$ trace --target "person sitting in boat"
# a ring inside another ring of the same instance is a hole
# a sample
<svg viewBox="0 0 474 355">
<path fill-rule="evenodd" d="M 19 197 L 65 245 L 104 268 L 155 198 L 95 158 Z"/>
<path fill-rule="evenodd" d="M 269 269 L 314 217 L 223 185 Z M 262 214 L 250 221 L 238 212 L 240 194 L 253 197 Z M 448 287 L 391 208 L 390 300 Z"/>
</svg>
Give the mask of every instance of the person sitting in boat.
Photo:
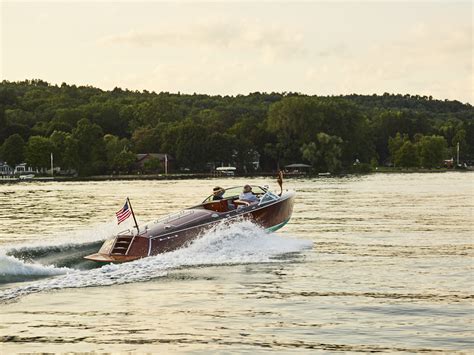
<svg viewBox="0 0 474 355">
<path fill-rule="evenodd" d="M 222 188 L 218 186 L 217 186 L 213 188 L 213 196 L 212 200 L 214 201 L 218 200 L 222 200 L 224 198 L 223 195 L 225 193 L 225 189 Z"/>
<path fill-rule="evenodd" d="M 239 200 L 234 201 L 234 203 L 241 205 L 248 205 L 256 203 L 260 200 L 258 198 L 252 191 L 252 187 L 248 184 L 244 186 L 243 191 L 239 196 Z"/>
</svg>

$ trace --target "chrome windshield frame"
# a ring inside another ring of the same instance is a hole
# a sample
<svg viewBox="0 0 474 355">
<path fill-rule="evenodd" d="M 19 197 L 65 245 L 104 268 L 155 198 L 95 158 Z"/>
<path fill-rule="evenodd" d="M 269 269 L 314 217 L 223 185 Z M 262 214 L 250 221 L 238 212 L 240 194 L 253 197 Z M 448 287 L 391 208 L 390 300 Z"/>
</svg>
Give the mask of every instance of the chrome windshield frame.
<svg viewBox="0 0 474 355">
<path fill-rule="evenodd" d="M 260 206 L 269 202 L 277 201 L 281 198 L 279 196 L 275 194 L 268 190 L 266 192 L 260 199 L 258 206 Z"/>
<path fill-rule="evenodd" d="M 243 192 L 243 186 L 232 186 L 234 187 L 224 188 L 225 191 L 223 199 L 228 199 L 232 198 L 237 197 Z M 253 187 L 252 185 L 252 189 L 257 189 L 261 190 L 255 193 L 263 196 L 269 191 L 263 187 L 262 186 L 254 185 Z M 211 194 L 201 203 L 205 203 L 213 201 L 212 198 L 215 195 Z M 226 196 L 227 191 L 231 190 L 235 190 L 233 189 L 238 190 L 235 194 L 233 194 Z"/>
</svg>

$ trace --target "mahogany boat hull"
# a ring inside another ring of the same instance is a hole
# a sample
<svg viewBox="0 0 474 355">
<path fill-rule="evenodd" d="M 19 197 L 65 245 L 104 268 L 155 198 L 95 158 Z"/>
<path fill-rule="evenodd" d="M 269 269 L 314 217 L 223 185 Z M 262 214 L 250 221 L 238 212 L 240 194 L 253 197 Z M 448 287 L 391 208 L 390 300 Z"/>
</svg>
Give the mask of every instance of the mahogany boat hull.
<svg viewBox="0 0 474 355">
<path fill-rule="evenodd" d="M 98 253 L 86 256 L 85 259 L 101 262 L 112 263 L 128 262 L 142 258 L 176 250 L 186 246 L 212 228 L 221 223 L 230 224 L 245 220 L 249 220 L 269 231 L 275 231 L 281 228 L 290 220 L 293 210 L 295 193 L 291 191 L 285 193 L 276 201 L 263 205 L 251 205 L 247 207 L 226 211 L 220 209 L 224 202 L 220 201 L 212 202 L 181 211 L 181 216 L 174 220 L 156 222 L 150 228 L 146 227 L 139 235 L 121 234 L 105 241 Z M 178 226 L 173 222 L 180 220 Z"/>
</svg>

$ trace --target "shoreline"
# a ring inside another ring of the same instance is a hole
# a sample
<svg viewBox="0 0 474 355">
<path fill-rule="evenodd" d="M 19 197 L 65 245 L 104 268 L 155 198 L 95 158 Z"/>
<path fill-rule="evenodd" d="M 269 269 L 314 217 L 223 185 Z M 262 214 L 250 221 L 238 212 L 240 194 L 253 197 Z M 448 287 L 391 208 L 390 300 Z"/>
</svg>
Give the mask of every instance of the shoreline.
<svg viewBox="0 0 474 355">
<path fill-rule="evenodd" d="M 244 178 L 267 177 L 277 177 L 276 173 L 261 172 L 254 174 L 240 174 L 232 176 L 219 175 L 208 173 L 180 174 L 170 174 L 166 175 L 162 174 L 140 175 L 102 175 L 78 177 L 61 176 L 57 177 L 36 177 L 28 179 L 12 178 L 0 178 L 0 183 L 39 182 L 73 182 L 96 181 L 122 181 L 145 180 L 183 180 L 206 179 L 221 179 Z M 459 172 L 460 173 L 473 172 L 474 170 L 470 169 L 461 170 L 457 169 L 404 169 L 382 168 L 383 169 L 365 173 L 353 173 L 329 174 L 325 173 L 321 174 L 291 173 L 285 174 L 285 179 L 304 178 L 337 178 L 356 175 L 385 174 L 406 174 L 421 173 L 425 174 L 434 173 Z"/>
</svg>

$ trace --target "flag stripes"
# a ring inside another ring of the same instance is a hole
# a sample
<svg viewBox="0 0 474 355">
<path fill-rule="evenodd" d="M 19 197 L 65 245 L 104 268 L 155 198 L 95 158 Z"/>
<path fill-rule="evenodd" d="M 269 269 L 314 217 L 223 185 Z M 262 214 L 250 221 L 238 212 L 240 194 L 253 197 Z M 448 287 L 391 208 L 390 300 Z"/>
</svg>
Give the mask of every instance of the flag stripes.
<svg viewBox="0 0 474 355">
<path fill-rule="evenodd" d="M 131 209 L 129 208 L 128 201 L 126 201 L 126 202 L 122 209 L 115 213 L 119 224 L 127 219 L 131 214 Z"/>
</svg>

